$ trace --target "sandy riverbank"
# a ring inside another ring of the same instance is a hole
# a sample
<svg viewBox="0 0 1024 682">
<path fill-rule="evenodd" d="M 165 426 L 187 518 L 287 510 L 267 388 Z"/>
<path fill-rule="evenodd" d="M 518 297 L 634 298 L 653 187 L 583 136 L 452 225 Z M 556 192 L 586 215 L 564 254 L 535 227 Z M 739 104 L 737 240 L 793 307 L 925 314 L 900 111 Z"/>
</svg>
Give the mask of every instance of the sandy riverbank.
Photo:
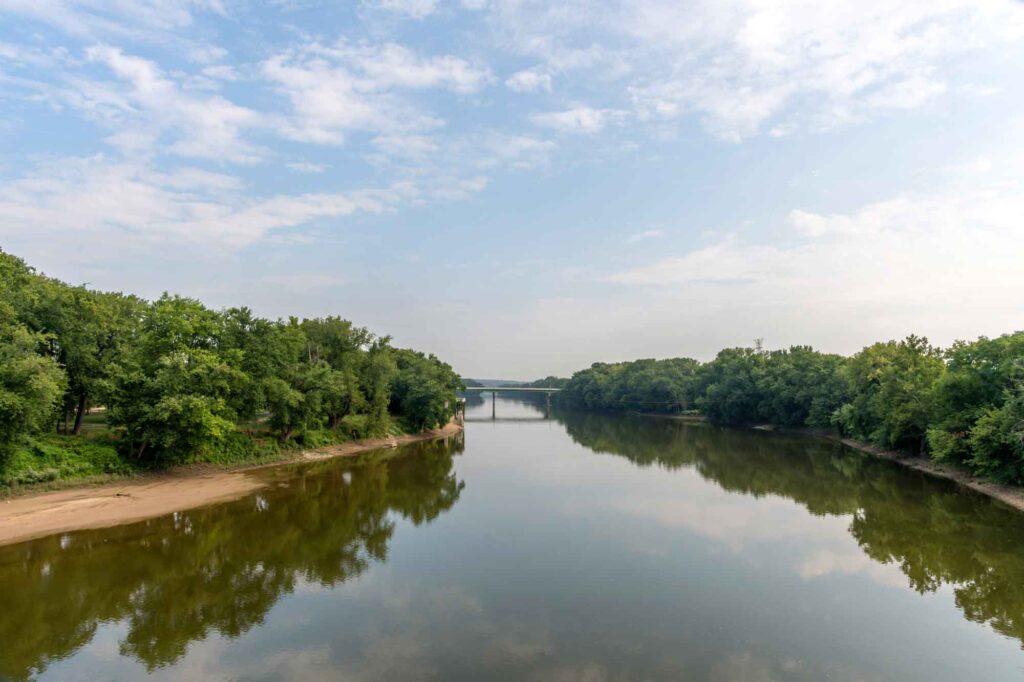
<svg viewBox="0 0 1024 682">
<path fill-rule="evenodd" d="M 356 441 L 302 453 L 297 457 L 268 464 L 251 466 L 237 469 L 194 468 L 144 476 L 127 481 L 44 493 L 35 493 L 0 501 L 0 546 L 61 532 L 126 524 L 175 512 L 239 498 L 267 485 L 266 480 L 251 474 L 254 470 L 309 460 L 349 456 L 370 450 L 447 437 L 462 430 L 462 425 L 451 423 L 444 428 L 401 437 Z"/>
</svg>

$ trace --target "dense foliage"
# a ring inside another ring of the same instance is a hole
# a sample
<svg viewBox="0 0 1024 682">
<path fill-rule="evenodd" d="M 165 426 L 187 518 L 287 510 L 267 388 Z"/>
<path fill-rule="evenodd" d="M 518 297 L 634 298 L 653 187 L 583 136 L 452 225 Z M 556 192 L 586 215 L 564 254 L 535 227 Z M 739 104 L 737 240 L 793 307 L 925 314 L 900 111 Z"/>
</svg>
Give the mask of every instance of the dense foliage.
<svg viewBox="0 0 1024 682">
<path fill-rule="evenodd" d="M 978 474 L 1008 483 L 1024 484 L 1024 331 L 991 339 L 982 337 L 973 342 L 959 341 L 945 351 L 931 346 L 925 338 L 911 336 L 902 341 L 876 343 L 847 358 L 799 346 L 771 351 L 759 347 L 723 349 L 711 362 L 701 363 L 691 359 L 641 360 L 611 364 L 598 363 L 573 375 L 567 384 L 562 399 L 586 409 L 619 411 L 672 412 L 698 410 L 713 422 L 724 424 L 767 424 L 785 427 L 835 428 L 839 433 L 884 447 L 902 449 L 966 466 Z"/>
<path fill-rule="evenodd" d="M 0 480 L 11 481 L 4 467 L 14 460 L 24 464 L 36 453 L 55 447 L 53 434 L 82 435 L 85 417 L 92 406 L 104 408 L 108 457 L 111 442 L 128 462 L 163 465 L 196 460 L 230 461 L 293 442 L 319 444 L 348 438 L 387 434 L 399 422 L 404 427 L 418 430 L 443 425 L 452 415 L 461 381 L 451 368 L 433 356 L 391 347 L 390 337 L 378 337 L 342 318 L 266 320 L 241 307 L 215 312 L 194 299 L 166 294 L 156 301 L 74 287 L 38 274 L 15 256 L 0 254 Z M 83 452 L 68 443 L 67 452 Z"/>
</svg>

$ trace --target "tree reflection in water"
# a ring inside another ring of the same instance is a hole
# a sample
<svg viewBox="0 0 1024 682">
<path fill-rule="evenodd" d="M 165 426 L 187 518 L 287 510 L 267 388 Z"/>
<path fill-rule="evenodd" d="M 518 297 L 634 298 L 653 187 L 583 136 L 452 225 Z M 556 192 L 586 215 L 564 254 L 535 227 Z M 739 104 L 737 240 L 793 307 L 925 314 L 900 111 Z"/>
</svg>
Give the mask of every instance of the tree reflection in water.
<svg viewBox="0 0 1024 682">
<path fill-rule="evenodd" d="M 590 413 L 556 414 L 576 442 L 597 452 L 615 454 L 641 466 L 657 465 L 670 470 L 689 466 L 724 490 L 756 496 L 778 495 L 799 503 L 814 515 L 851 515 L 849 530 L 867 556 L 878 562 L 897 564 L 913 589 L 922 593 L 951 585 L 958 606 L 969 620 L 987 624 L 1000 633 L 1024 643 L 1024 517 L 1018 511 L 952 483 L 903 468 L 896 463 L 872 458 L 840 444 L 804 436 L 724 429 L 670 419 L 608 416 Z"/>
<path fill-rule="evenodd" d="M 0 622 L 0 641 L 4 641 L 0 678 L 23 679 L 40 673 L 54 661 L 68 656 L 92 639 L 100 622 L 125 620 L 128 632 L 120 644 L 120 654 L 140 660 L 149 670 L 175 662 L 185 654 L 190 643 L 214 633 L 234 638 L 261 622 L 273 605 L 302 581 L 332 587 L 362 574 L 373 562 L 385 560 L 396 514 L 416 525 L 429 523 L 456 504 L 464 485 L 453 473 L 453 455 L 463 451 L 461 434 L 450 440 L 416 444 L 400 451 L 370 453 L 353 462 L 329 461 L 268 471 L 275 485 L 239 501 L 183 512 L 119 528 L 77 532 L 0 548 L 0 585 L 4 586 L 4 615 Z"/>
</svg>

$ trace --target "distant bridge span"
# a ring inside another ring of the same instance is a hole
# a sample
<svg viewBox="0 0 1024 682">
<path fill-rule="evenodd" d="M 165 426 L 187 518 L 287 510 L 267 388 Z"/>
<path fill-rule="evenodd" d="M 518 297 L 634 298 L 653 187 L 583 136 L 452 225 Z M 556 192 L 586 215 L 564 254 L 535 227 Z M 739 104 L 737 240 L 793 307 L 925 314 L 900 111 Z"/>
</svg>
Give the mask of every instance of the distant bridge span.
<svg viewBox="0 0 1024 682">
<path fill-rule="evenodd" d="M 473 386 L 462 389 L 465 393 L 473 392 L 484 393 L 488 392 L 492 393 L 492 419 L 496 419 L 496 394 L 500 392 L 537 393 L 545 394 L 546 400 L 546 411 L 545 418 L 549 417 L 551 413 L 551 395 L 563 391 L 559 388 L 527 387 L 494 387 Z"/>
</svg>

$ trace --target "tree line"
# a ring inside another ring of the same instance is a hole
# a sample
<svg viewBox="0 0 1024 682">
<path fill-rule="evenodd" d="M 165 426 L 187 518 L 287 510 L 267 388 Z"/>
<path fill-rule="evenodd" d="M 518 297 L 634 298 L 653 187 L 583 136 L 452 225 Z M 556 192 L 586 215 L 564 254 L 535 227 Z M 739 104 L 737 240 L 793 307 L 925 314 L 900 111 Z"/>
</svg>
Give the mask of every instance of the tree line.
<svg viewBox="0 0 1024 682">
<path fill-rule="evenodd" d="M 876 343 L 849 357 L 819 352 L 806 345 L 768 351 L 761 346 L 723 349 L 710 363 L 687 358 L 596 364 L 572 375 L 561 397 L 570 404 L 593 410 L 658 412 L 699 412 L 715 423 L 727 425 L 760 424 L 835 430 L 839 434 L 884 447 L 923 454 L 966 467 L 978 475 L 1010 484 L 1024 485 L 1024 331 L 993 338 L 957 342 L 945 350 L 931 345 L 927 339 L 912 335 L 903 340 Z"/>
<path fill-rule="evenodd" d="M 339 317 L 267 320 L 242 307 L 214 311 L 195 299 L 167 294 L 152 302 L 127 294 L 95 291 L 40 275 L 19 258 L 0 251 L 0 465 L 20 449 L 46 450 L 35 441 L 46 434 L 80 435 L 89 407 L 102 407 L 120 456 L 133 462 L 164 465 L 190 461 L 231 459 L 294 443 L 315 446 L 347 438 L 381 435 L 395 429 L 394 420 L 410 431 L 444 425 L 452 416 L 461 382 L 451 367 L 430 354 L 392 347 L 390 337 L 378 336 Z"/>
</svg>

